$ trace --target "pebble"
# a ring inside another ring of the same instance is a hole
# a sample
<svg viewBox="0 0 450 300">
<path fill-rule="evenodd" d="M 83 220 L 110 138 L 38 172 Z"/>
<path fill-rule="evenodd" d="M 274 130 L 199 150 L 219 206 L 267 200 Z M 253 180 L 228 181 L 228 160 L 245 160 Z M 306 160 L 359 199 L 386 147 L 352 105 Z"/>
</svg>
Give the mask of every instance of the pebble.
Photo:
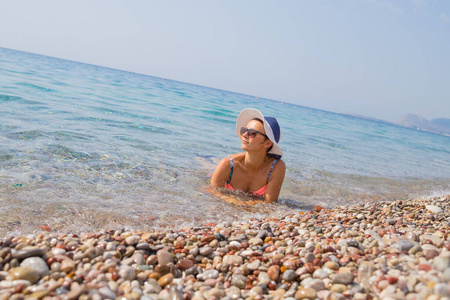
<svg viewBox="0 0 450 300">
<path fill-rule="evenodd" d="M 323 281 L 324 280 L 318 279 L 313 279 L 304 284 L 302 282 L 302 285 L 306 288 L 312 288 L 317 291 L 317 292 L 325 289 L 325 285 Z"/>
<path fill-rule="evenodd" d="M 235 286 L 233 286 L 225 290 L 227 296 L 228 296 L 232 299 L 237 299 L 241 298 L 241 289 Z"/>
<path fill-rule="evenodd" d="M 295 299 L 314 299 L 316 298 L 317 294 L 316 290 L 312 288 L 301 288 L 303 289 L 299 289 L 295 294 Z"/>
<path fill-rule="evenodd" d="M 125 280 L 130 280 L 134 279 L 135 275 L 135 270 L 133 267 L 126 265 L 122 265 L 119 270 L 118 275 Z"/>
<path fill-rule="evenodd" d="M 173 281 L 174 277 L 172 273 L 169 273 L 163 276 L 158 280 L 158 284 L 163 288 L 169 284 Z"/>
<path fill-rule="evenodd" d="M 209 279 L 217 279 L 219 276 L 219 271 L 212 269 L 213 270 L 208 270 L 204 272 L 203 272 L 202 276 L 204 280 Z"/>
<path fill-rule="evenodd" d="M 102 287 L 98 289 L 99 294 L 103 297 L 101 298 L 111 299 L 115 299 L 116 297 L 116 293 L 108 287 Z"/>
<path fill-rule="evenodd" d="M 296 271 L 291 270 L 287 270 L 283 273 L 282 278 L 282 279 L 288 282 L 290 282 L 294 280 L 297 276 L 295 272 Z"/>
<path fill-rule="evenodd" d="M 78 234 L 62 234 L 54 232 L 42 232 L 37 235 L 11 236 L 0 239 L 0 299 L 21 299 L 25 297 L 40 299 L 190 299 L 330 299 L 450 299 L 449 285 L 450 277 L 450 196 L 427 199 L 386 202 L 324 209 L 320 207 L 309 212 L 295 211 L 282 218 L 252 218 L 244 222 L 227 222 L 177 230 L 173 228 L 151 232 L 116 230 L 104 230 L 98 233 Z"/>
<path fill-rule="evenodd" d="M 166 265 L 169 263 L 173 263 L 173 255 L 169 252 L 166 250 L 161 249 L 161 250 L 158 251 L 156 255 L 157 257 L 158 263 L 161 265 Z"/>
<path fill-rule="evenodd" d="M 236 264 L 237 265 L 242 265 L 243 261 L 243 257 L 236 255 L 225 255 L 223 259 L 223 263 L 225 264 L 232 265 Z"/>
<path fill-rule="evenodd" d="M 340 293 L 346 292 L 344 291 L 348 290 L 347 286 L 343 284 L 333 284 L 331 288 L 332 293 L 333 292 Z"/>
<path fill-rule="evenodd" d="M 194 262 L 192 260 L 182 259 L 177 262 L 177 265 L 181 270 L 185 270 L 193 266 L 194 264 Z"/>
<path fill-rule="evenodd" d="M 246 284 L 247 277 L 243 275 L 233 275 L 231 278 L 231 285 L 234 286 L 235 286 L 241 289 L 245 288 Z"/>
<path fill-rule="evenodd" d="M 254 262 L 247 264 L 247 269 L 251 271 L 255 271 L 256 270 L 261 266 L 261 262 L 259 260 L 255 260 Z"/>
<path fill-rule="evenodd" d="M 409 240 L 407 239 L 403 239 L 395 243 L 390 246 L 390 249 L 398 250 L 400 252 L 407 251 L 411 249 L 415 244 Z"/>
<path fill-rule="evenodd" d="M 434 287 L 433 289 L 434 293 L 443 297 L 450 297 L 450 285 L 445 283 L 437 283 Z"/>
<path fill-rule="evenodd" d="M 450 269 L 450 256 L 445 257 L 437 256 L 439 257 L 435 257 L 433 261 L 433 265 L 435 269 L 442 272 L 446 270 L 446 269 Z"/>
<path fill-rule="evenodd" d="M 426 205 L 425 207 L 431 212 L 437 214 L 442 213 L 443 211 L 439 206 L 433 205 Z"/>
<path fill-rule="evenodd" d="M 39 257 L 44 255 L 44 250 L 37 247 L 29 247 L 31 248 L 23 249 L 18 251 L 13 254 L 13 257 L 18 259 L 20 260 L 31 257 L 38 256 L 40 256 Z"/>
<path fill-rule="evenodd" d="M 125 239 L 125 241 L 127 244 L 128 245 L 136 245 L 140 240 L 141 239 L 140 236 L 132 235 L 134 236 L 130 236 Z"/>
<path fill-rule="evenodd" d="M 69 273 L 76 268 L 76 263 L 72 260 L 69 257 L 61 262 L 61 268 L 60 268 L 62 272 Z"/>
<path fill-rule="evenodd" d="M 277 281 L 279 277 L 280 273 L 280 267 L 277 265 L 273 265 L 269 267 L 267 273 L 270 278 L 274 281 Z"/>
<path fill-rule="evenodd" d="M 353 273 L 338 273 L 334 274 L 331 274 L 330 277 L 333 283 L 338 284 L 350 284 L 353 282 L 354 278 L 355 277 Z"/>
<path fill-rule="evenodd" d="M 317 278 L 321 279 L 328 278 L 329 274 L 328 272 L 322 269 L 319 269 L 315 270 L 313 274 L 313 278 Z"/>
<path fill-rule="evenodd" d="M 259 285 L 260 284 L 267 286 L 268 286 L 271 281 L 271 279 L 267 273 L 265 272 L 260 272 L 258 276 Z"/>
<path fill-rule="evenodd" d="M 430 244 L 426 244 L 421 246 L 422 247 L 422 251 L 426 259 L 431 259 L 439 255 L 440 251 L 436 246 Z"/>
<path fill-rule="evenodd" d="M 262 244 L 264 243 L 262 239 L 258 237 L 253 237 L 255 238 L 251 238 L 248 243 L 252 246 L 264 245 Z"/>
<path fill-rule="evenodd" d="M 41 278 L 49 273 L 49 268 L 47 264 L 42 258 L 38 257 L 31 257 L 24 259 L 20 265 L 22 267 L 26 267 L 31 269 L 35 271 Z"/>
<path fill-rule="evenodd" d="M 256 286 L 252 288 L 249 293 L 248 296 L 254 298 L 260 296 L 264 295 L 263 294 L 263 290 L 260 286 Z"/>
<path fill-rule="evenodd" d="M 199 254 L 203 256 L 207 256 L 213 252 L 213 251 L 212 247 L 206 246 L 199 249 Z"/>
<path fill-rule="evenodd" d="M 40 276 L 38 272 L 37 272 L 33 269 L 29 267 L 16 267 L 9 271 L 13 280 L 24 280 L 28 281 L 33 284 L 37 282 L 40 278 Z"/>
</svg>

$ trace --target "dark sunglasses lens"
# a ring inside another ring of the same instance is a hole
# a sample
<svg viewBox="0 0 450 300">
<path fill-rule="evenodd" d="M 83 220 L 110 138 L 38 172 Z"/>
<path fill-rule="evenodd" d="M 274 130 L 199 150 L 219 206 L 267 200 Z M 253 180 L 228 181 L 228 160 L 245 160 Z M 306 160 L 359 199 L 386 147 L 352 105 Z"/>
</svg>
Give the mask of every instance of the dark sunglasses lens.
<svg viewBox="0 0 450 300">
<path fill-rule="evenodd" d="M 248 136 L 252 138 L 255 138 L 257 134 L 257 131 L 250 129 L 248 129 Z"/>
<path fill-rule="evenodd" d="M 241 127 L 240 132 L 241 137 L 247 130 L 247 128 L 243 127 Z"/>
</svg>

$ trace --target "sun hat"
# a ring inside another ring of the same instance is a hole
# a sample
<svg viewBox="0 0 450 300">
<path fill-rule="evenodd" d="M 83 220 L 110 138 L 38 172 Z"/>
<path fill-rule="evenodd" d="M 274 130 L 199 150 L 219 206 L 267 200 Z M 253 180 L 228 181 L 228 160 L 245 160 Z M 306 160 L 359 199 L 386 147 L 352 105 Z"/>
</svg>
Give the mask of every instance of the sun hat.
<svg viewBox="0 0 450 300">
<path fill-rule="evenodd" d="M 245 108 L 247 109 L 242 110 L 237 119 L 236 124 L 237 135 L 241 138 L 240 131 L 241 127 L 245 127 L 248 123 L 250 121 L 254 119 L 259 119 L 263 121 L 264 127 L 266 134 L 270 140 L 273 144 L 272 149 L 267 153 L 281 156 L 284 154 L 278 144 L 281 136 L 280 128 L 276 118 L 272 117 L 264 117 L 262 113 L 255 109 L 249 108 Z"/>
</svg>

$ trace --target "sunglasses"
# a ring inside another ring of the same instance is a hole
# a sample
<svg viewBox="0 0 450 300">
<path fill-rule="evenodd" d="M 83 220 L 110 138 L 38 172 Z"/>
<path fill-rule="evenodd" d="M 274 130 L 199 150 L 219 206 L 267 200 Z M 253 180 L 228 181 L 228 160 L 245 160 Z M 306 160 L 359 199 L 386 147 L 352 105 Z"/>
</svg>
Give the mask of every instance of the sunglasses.
<svg viewBox="0 0 450 300">
<path fill-rule="evenodd" d="M 267 135 L 259 131 L 252 129 L 247 128 L 245 127 L 241 127 L 240 132 L 241 137 L 245 132 L 247 132 L 249 137 L 251 138 L 255 138 L 257 134 L 261 134 L 263 136 L 267 139 L 268 137 Z"/>
</svg>

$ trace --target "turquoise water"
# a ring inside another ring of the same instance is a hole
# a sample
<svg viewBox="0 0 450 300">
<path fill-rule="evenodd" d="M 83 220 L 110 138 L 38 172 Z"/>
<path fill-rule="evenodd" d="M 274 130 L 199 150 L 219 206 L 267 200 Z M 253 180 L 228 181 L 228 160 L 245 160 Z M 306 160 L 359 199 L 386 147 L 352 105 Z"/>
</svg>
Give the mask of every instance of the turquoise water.
<svg viewBox="0 0 450 300">
<path fill-rule="evenodd" d="M 36 231 L 39 225 L 46 225 L 57 231 L 84 231 L 122 227 L 145 229 L 164 226 L 200 225 L 209 222 L 244 219 L 255 215 L 280 214 L 294 210 L 307 210 L 317 204 L 328 207 L 337 205 L 445 194 L 450 192 L 450 137 L 275 101 L 143 75 L 0 48 L 0 199 L 2 203 L 0 221 L 2 233 Z M 277 117 L 282 128 L 281 143 L 287 168 L 286 179 L 281 192 L 279 203 L 246 209 L 222 202 L 204 191 L 203 187 L 208 184 L 208 173 L 220 158 L 240 151 L 240 142 L 235 133 L 235 120 L 240 111 L 247 107 L 257 108 L 266 115 Z"/>
</svg>

